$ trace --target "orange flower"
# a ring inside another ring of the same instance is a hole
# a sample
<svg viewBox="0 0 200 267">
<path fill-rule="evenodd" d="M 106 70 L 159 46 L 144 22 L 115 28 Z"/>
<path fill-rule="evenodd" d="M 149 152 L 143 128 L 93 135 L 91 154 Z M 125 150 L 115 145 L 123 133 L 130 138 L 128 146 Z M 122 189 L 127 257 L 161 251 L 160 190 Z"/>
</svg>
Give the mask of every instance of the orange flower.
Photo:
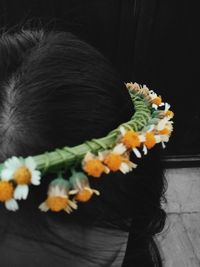
<svg viewBox="0 0 200 267">
<path fill-rule="evenodd" d="M 27 167 L 23 166 L 22 166 L 18 168 L 15 172 L 13 176 L 14 176 L 14 180 L 15 180 L 17 184 L 30 184 L 31 182 L 31 173 Z"/>
<path fill-rule="evenodd" d="M 8 181 L 2 180 L 0 180 L 0 202 L 4 202 L 5 206 L 8 210 L 15 211 L 19 208 L 17 203 L 13 196 L 14 192 L 14 188 L 12 183 Z"/>
<path fill-rule="evenodd" d="M 92 194 L 100 195 L 99 191 L 91 188 L 90 186 L 88 177 L 82 172 L 76 172 L 73 168 L 72 173 L 72 175 L 69 180 L 72 187 L 73 189 L 68 193 L 71 195 L 75 194 L 75 195 L 74 199 L 81 202 L 86 202 L 94 195 Z"/>
<path fill-rule="evenodd" d="M 92 159 L 85 162 L 83 169 L 88 173 L 88 175 L 96 177 L 100 177 L 103 172 L 105 172 L 105 167 L 100 160 L 96 159 Z"/>
<path fill-rule="evenodd" d="M 145 143 L 144 141 L 144 146 L 145 144 L 147 148 L 150 149 L 155 146 L 156 142 L 156 140 L 154 134 L 151 132 L 147 132 L 145 136 L 146 138 Z"/>
<path fill-rule="evenodd" d="M 154 98 L 153 98 L 151 102 L 156 105 L 158 106 L 161 105 L 162 101 L 162 99 L 160 95 L 158 98 L 158 96 Z"/>
<path fill-rule="evenodd" d="M 12 183 L 11 183 L 7 181 L 0 181 L 0 202 L 4 202 L 12 198 L 13 196 L 14 189 Z"/>
<path fill-rule="evenodd" d="M 124 143 L 127 148 L 132 148 L 139 147 L 141 143 L 137 132 L 130 130 L 131 131 L 127 131 L 122 138 L 122 142 Z"/>
<path fill-rule="evenodd" d="M 51 210 L 55 212 L 58 212 L 65 209 L 69 204 L 69 199 L 65 197 L 65 198 L 61 196 L 48 196 L 48 198 L 46 200 L 46 204 L 49 208 Z"/>
<path fill-rule="evenodd" d="M 111 153 L 109 154 L 105 157 L 104 162 L 108 167 L 110 170 L 115 171 L 119 170 L 120 167 L 122 162 L 123 162 L 123 157 L 120 155 L 115 153 Z"/>
<path fill-rule="evenodd" d="M 87 202 L 92 196 L 94 192 L 91 190 L 89 189 L 91 188 L 84 188 L 84 189 L 78 192 L 75 197 L 76 200 L 82 202 Z"/>
</svg>

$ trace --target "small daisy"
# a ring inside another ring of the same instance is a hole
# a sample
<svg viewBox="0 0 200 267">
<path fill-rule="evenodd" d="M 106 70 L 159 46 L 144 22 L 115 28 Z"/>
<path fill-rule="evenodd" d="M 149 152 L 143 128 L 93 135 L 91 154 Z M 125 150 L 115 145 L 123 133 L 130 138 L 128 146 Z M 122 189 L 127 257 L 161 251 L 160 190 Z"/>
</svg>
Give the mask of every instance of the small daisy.
<svg viewBox="0 0 200 267">
<path fill-rule="evenodd" d="M 113 149 L 109 151 L 101 152 L 99 153 L 101 158 L 106 165 L 110 170 L 115 172 L 116 171 L 120 170 L 121 172 L 126 173 L 137 167 L 137 165 L 129 160 L 129 154 L 126 147 L 121 143 L 118 143 Z"/>
<path fill-rule="evenodd" d="M 14 191 L 14 198 L 19 200 L 22 199 L 26 199 L 28 195 L 29 191 L 29 187 L 27 187 L 31 184 L 35 185 L 39 185 L 40 183 L 41 175 L 40 171 L 36 170 L 36 163 L 32 157 L 29 157 L 25 159 L 21 158 L 18 158 L 14 156 L 13 157 L 5 161 L 4 166 L 6 167 L 2 170 L 1 174 L 2 180 L 9 181 L 13 180 L 17 185 L 15 190 Z"/>
<path fill-rule="evenodd" d="M 82 172 L 74 172 L 70 178 L 69 180 L 73 188 L 69 193 L 70 195 L 75 194 L 75 200 L 82 202 L 86 202 L 92 198 L 93 194 L 100 195 L 100 192 L 97 190 L 91 188 L 89 182 L 88 177 Z"/>
<path fill-rule="evenodd" d="M 53 211 L 54 212 L 58 212 L 62 210 L 68 213 L 72 213 L 72 209 L 77 209 L 77 206 L 75 201 L 71 201 L 69 198 L 69 195 L 70 185 L 68 181 L 60 177 L 51 182 L 49 186 L 48 192 L 48 196 L 46 200 L 42 203 L 40 204 L 39 209 L 44 212 L 46 212 L 49 210 Z"/>
<path fill-rule="evenodd" d="M 98 157 L 99 156 L 96 156 L 89 151 L 88 151 L 82 161 L 82 166 L 84 171 L 89 175 L 95 177 L 100 177 L 104 172 L 108 174 L 110 171 L 101 161 Z"/>
<path fill-rule="evenodd" d="M 127 148 L 131 148 L 134 153 L 135 154 L 137 158 L 141 158 L 141 154 L 138 148 L 141 146 L 141 142 L 143 141 L 143 137 L 142 134 L 139 133 L 132 130 L 130 130 L 126 131 L 124 127 L 122 126 L 121 125 L 119 129 L 122 137 L 121 141 Z"/>
<path fill-rule="evenodd" d="M 173 128 L 172 121 L 167 121 L 165 125 L 162 129 L 158 130 L 158 133 L 161 135 L 165 135 L 170 136 L 173 130 Z"/>
<path fill-rule="evenodd" d="M 150 131 L 150 130 L 145 133 L 143 133 L 141 140 L 142 140 L 143 146 L 143 151 L 144 155 L 147 155 L 148 151 L 148 149 L 149 149 L 153 148 L 156 144 L 161 142 L 161 140 L 160 135 L 155 134 L 154 131 Z M 150 129 L 152 129 L 151 127 Z"/>
<path fill-rule="evenodd" d="M 165 128 L 167 127 L 171 127 L 172 125 L 172 122 L 168 120 L 170 120 L 170 118 L 168 117 L 163 117 L 165 118 L 161 119 L 155 127 L 155 128 L 157 131 L 161 131 Z M 170 125 L 171 123 L 171 126 L 168 125 Z"/>
<path fill-rule="evenodd" d="M 19 209 L 17 201 L 13 198 L 14 188 L 12 183 L 8 181 L 0 180 L 0 202 L 3 202 L 8 210 L 15 211 Z"/>
<path fill-rule="evenodd" d="M 174 122 L 170 121 L 166 121 L 166 122 L 163 126 L 163 122 L 160 127 L 157 128 L 157 131 L 159 135 L 161 144 L 162 144 L 163 149 L 164 148 L 166 147 L 165 143 L 169 141 L 170 136 L 173 130 L 173 126 L 172 123 Z"/>
</svg>

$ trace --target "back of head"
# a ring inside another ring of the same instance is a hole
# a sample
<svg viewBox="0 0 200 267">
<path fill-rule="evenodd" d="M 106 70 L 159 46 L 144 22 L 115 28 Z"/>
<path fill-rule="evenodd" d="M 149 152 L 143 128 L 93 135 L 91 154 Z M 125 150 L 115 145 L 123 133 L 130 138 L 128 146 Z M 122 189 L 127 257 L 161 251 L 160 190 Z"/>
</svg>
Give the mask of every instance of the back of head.
<svg viewBox="0 0 200 267">
<path fill-rule="evenodd" d="M 34 155 L 65 146 L 72 146 L 80 144 L 85 141 L 103 136 L 123 122 L 128 121 L 132 115 L 134 111 L 130 97 L 123 83 L 109 62 L 95 49 L 85 42 L 70 33 L 64 32 L 47 32 L 43 30 L 22 30 L 13 34 L 3 33 L 0 40 L 0 162 L 12 156 L 23 156 Z M 94 197 L 90 202 L 82 204 L 79 209 L 69 216 L 65 214 L 42 214 L 36 209 L 44 198 L 48 183 L 54 178 L 52 174 L 47 175 L 43 178 L 41 186 L 31 190 L 28 202 L 21 204 L 20 213 L 11 214 L 0 209 L 0 213 L 4 214 L 5 220 L 1 222 L 4 230 L 15 221 L 15 228 L 23 235 L 30 234 L 29 238 L 37 238 L 37 233 L 31 230 L 36 223 L 43 233 L 45 239 L 49 219 L 59 223 L 65 224 L 69 221 L 113 228 L 123 229 L 134 232 L 129 257 L 133 266 L 151 266 L 149 262 L 153 262 L 149 244 L 153 235 L 163 229 L 165 215 L 161 208 L 161 200 L 164 189 L 164 180 L 158 150 L 154 149 L 143 160 L 137 159 L 139 166 L 134 172 L 123 175 L 119 172 L 102 176 L 101 180 L 91 180 L 91 184 L 102 192 L 101 197 Z M 27 226 L 19 230 L 24 221 Z M 143 264 L 145 260 L 142 253 L 146 256 L 147 265 Z M 50 242 L 52 237 L 48 236 Z M 43 232 L 42 227 L 46 227 Z"/>
</svg>

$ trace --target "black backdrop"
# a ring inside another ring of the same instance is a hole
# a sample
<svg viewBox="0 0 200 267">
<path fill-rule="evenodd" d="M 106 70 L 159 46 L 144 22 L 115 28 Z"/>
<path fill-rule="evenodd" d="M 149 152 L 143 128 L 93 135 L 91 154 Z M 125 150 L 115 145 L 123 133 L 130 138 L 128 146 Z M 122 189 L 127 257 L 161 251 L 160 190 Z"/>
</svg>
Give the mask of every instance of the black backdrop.
<svg viewBox="0 0 200 267">
<path fill-rule="evenodd" d="M 94 46 L 110 59 L 121 75 L 123 81 L 136 81 L 146 85 L 155 90 L 164 96 L 165 100 L 172 104 L 172 108 L 175 112 L 175 130 L 167 150 L 170 157 L 174 159 L 179 157 L 179 161 L 183 162 L 183 158 L 199 161 L 200 147 L 200 111 L 198 75 L 199 66 L 198 55 L 199 47 L 197 43 L 199 30 L 198 13 L 198 1 L 180 0 L 86 0 L 23 0 L 19 1 L 15 0 L 0 0 L 0 26 L 4 29 L 13 26 L 17 24 L 21 25 L 28 24 L 29 20 L 34 20 L 38 23 L 47 27 L 71 31 L 83 38 Z"/>
</svg>

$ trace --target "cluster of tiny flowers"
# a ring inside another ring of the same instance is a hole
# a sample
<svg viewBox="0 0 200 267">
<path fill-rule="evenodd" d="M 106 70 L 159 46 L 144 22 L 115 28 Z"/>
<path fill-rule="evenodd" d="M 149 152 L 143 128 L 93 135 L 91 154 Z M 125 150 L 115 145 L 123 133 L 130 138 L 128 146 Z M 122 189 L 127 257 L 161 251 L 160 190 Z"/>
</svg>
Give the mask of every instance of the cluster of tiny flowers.
<svg viewBox="0 0 200 267">
<path fill-rule="evenodd" d="M 157 143 L 161 143 L 164 149 L 165 147 L 165 143 L 169 141 L 169 138 L 173 129 L 172 122 L 171 120 L 174 115 L 170 109 L 170 105 L 167 103 L 163 103 L 161 97 L 145 86 L 142 87 L 136 83 L 128 83 L 126 85 L 128 89 L 137 93 L 137 92 L 143 95 L 146 101 L 150 102 L 152 109 L 156 111 L 156 117 L 149 121 L 148 125 L 144 127 L 141 131 L 127 130 L 122 126 L 119 127 L 119 134 L 114 148 L 98 152 L 98 156 L 90 152 L 91 151 L 87 152 L 82 162 L 82 167 L 85 172 L 89 175 L 95 177 L 100 177 L 104 173 L 108 174 L 111 170 L 113 172 L 120 171 L 125 174 L 133 170 L 132 169 L 138 167 L 135 163 L 130 161 L 130 153 L 132 150 L 137 158 L 142 158 L 142 152 L 145 156 L 147 154 L 149 149 L 153 148 Z M 158 108 L 164 106 L 164 109 L 160 110 Z"/>
<path fill-rule="evenodd" d="M 19 208 L 17 200 L 26 199 L 28 195 L 29 191 L 29 185 L 36 185 L 36 186 L 40 184 L 41 175 L 40 171 L 36 170 L 36 164 L 33 158 L 29 157 L 25 159 L 13 156 L 13 157 L 5 161 L 4 166 L 1 172 L 0 177 L 0 202 L 5 203 L 5 207 L 9 210 L 15 211 Z"/>
<path fill-rule="evenodd" d="M 77 209 L 77 202 L 86 202 L 92 198 L 93 194 L 100 195 L 99 191 L 96 190 L 91 188 L 90 186 L 88 177 L 82 172 L 77 172 L 73 169 L 72 176 L 67 180 L 66 180 L 60 175 L 50 183 L 46 200 L 39 206 L 39 209 L 44 212 L 46 212 L 50 210 L 54 212 L 64 211 L 68 213 L 71 213 L 72 211 Z"/>
</svg>

